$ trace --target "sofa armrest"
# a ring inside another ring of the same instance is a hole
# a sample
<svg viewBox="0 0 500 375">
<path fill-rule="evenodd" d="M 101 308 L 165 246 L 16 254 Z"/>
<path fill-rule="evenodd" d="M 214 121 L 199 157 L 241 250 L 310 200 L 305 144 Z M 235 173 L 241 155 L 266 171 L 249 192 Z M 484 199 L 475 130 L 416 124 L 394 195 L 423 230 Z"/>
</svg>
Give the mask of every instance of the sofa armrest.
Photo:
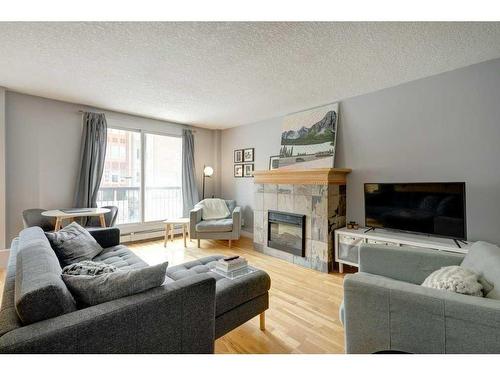
<svg viewBox="0 0 500 375">
<path fill-rule="evenodd" d="M 118 245 L 120 244 L 120 230 L 116 227 L 112 227 L 108 228 L 88 228 L 89 233 L 94 237 L 101 247 L 106 248 Z"/>
<path fill-rule="evenodd" d="M 232 213 L 233 229 L 233 233 L 235 236 L 235 237 L 239 238 L 240 233 L 241 229 L 241 207 L 237 206 L 233 211 Z"/>
<path fill-rule="evenodd" d="M 363 272 L 387 277 L 393 279 L 420 285 L 425 279 L 429 275 L 434 271 L 442 267 L 454 265 L 460 265 L 465 255 L 424 248 L 400 247 L 382 245 L 364 244 L 360 247 L 359 254 L 359 271 Z"/>
<path fill-rule="evenodd" d="M 353 275 L 346 275 L 344 282 L 344 292 L 346 347 L 346 353 L 371 353 L 382 350 L 399 350 L 412 353 L 487 353 L 500 351 L 500 340 L 497 339 L 500 334 L 500 301 L 491 299 L 464 295 L 425 287 L 360 272 Z"/>
<path fill-rule="evenodd" d="M 0 352 L 9 353 L 212 353 L 214 347 L 215 321 L 215 279 L 204 273 L 170 283 L 141 293 L 80 310 L 13 330 L 0 337 Z"/>
<path fill-rule="evenodd" d="M 193 239 L 197 238 L 196 235 L 196 224 L 202 220 L 202 207 L 196 207 L 190 211 L 190 238 L 194 238 Z"/>
</svg>

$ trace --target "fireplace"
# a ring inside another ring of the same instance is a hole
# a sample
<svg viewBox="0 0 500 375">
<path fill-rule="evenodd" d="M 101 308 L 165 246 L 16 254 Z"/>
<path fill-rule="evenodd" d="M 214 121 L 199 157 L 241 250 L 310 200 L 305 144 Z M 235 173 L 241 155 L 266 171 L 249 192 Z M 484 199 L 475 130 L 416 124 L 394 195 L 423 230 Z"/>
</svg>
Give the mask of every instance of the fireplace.
<svg viewBox="0 0 500 375">
<path fill-rule="evenodd" d="M 284 251 L 297 256 L 305 257 L 305 242 L 306 238 L 305 233 L 305 222 L 306 216 L 291 213 L 268 210 L 268 247 Z"/>
</svg>

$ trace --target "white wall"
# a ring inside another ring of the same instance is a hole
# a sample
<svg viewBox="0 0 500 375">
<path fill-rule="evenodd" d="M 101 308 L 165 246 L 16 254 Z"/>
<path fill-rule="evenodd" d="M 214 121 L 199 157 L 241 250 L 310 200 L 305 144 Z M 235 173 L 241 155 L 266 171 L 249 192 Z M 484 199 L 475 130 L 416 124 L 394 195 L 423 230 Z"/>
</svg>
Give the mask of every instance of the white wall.
<svg viewBox="0 0 500 375">
<path fill-rule="evenodd" d="M 9 242 L 22 228 L 22 211 L 27 208 L 53 208 L 68 207 L 72 205 L 79 165 L 81 135 L 82 131 L 80 110 L 90 109 L 85 106 L 6 91 L 6 98 L 6 186 L 7 238 Z M 109 128 L 115 126 L 124 128 L 141 129 L 180 135 L 184 125 L 171 123 L 113 112 L 105 111 Z M 215 132 L 211 130 L 195 128 L 195 151 L 196 175 L 198 179 L 201 193 L 201 176 L 203 164 L 213 164 L 218 171 L 218 166 L 214 157 Z M 218 194 L 214 189 L 214 185 L 209 183 L 207 187 L 207 195 Z"/>
<path fill-rule="evenodd" d="M 499 171 L 500 153 L 500 58 L 376 92 L 341 101 L 336 166 L 352 168 L 353 172 L 348 176 L 347 197 L 348 219 L 364 223 L 363 182 L 428 181 L 465 181 L 467 185 L 467 216 L 468 238 L 472 240 L 484 239 L 500 244 L 500 175 Z M 244 216 L 249 224 L 252 214 L 252 179 L 233 179 L 232 174 L 232 149 L 247 147 L 256 147 L 256 169 L 267 169 L 268 157 L 279 152 L 282 117 L 242 127 L 224 130 L 222 134 L 222 192 L 225 197 L 235 199 L 243 205 L 245 210 Z M 251 231 L 254 225 L 247 225 L 246 231 Z"/>
</svg>

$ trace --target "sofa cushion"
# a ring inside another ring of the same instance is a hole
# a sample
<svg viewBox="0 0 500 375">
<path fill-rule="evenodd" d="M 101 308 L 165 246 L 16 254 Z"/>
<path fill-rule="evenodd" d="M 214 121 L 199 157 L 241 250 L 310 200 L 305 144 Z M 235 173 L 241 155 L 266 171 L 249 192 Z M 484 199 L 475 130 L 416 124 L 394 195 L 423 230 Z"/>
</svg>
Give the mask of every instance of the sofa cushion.
<svg viewBox="0 0 500 375">
<path fill-rule="evenodd" d="M 17 254 L 15 286 L 15 303 L 16 311 L 23 324 L 29 324 L 61 315 L 76 310 L 75 301 L 61 278 L 61 269 L 59 261 L 40 227 L 31 227 L 20 232 L 19 243 L 19 249 Z"/>
<path fill-rule="evenodd" d="M 478 277 L 476 274 L 469 270 L 460 266 L 453 265 L 451 266 L 443 267 L 435 271 L 426 278 L 422 284 L 425 287 L 444 290 L 461 294 L 483 297 L 483 286 L 478 281 Z"/>
<path fill-rule="evenodd" d="M 242 304 L 262 295 L 268 292 L 270 288 L 270 279 L 267 273 L 261 270 L 252 273 L 233 280 L 228 279 L 214 272 L 210 271 L 210 267 L 216 262 L 225 256 L 220 255 L 216 255 L 202 258 L 176 266 L 167 269 L 167 277 L 175 281 L 202 273 L 206 273 L 216 279 L 216 316 L 219 316 L 237 307 Z"/>
<path fill-rule="evenodd" d="M 46 233 L 47 238 L 48 238 L 62 265 L 65 266 L 85 260 L 90 260 L 102 251 L 102 248 L 88 231 L 77 223 L 73 222 L 57 232 L 50 233 Z"/>
<path fill-rule="evenodd" d="M 91 306 L 142 292 L 160 286 L 164 283 L 168 261 L 157 265 L 145 267 L 137 269 L 121 270 L 94 276 L 82 275 L 73 275 L 63 274 L 62 278 L 77 301 L 83 305 Z"/>
<path fill-rule="evenodd" d="M 196 224 L 196 232 L 205 232 L 209 233 L 218 232 L 231 232 L 233 227 L 233 223 L 232 219 L 219 219 L 206 221 L 203 220 Z"/>
<path fill-rule="evenodd" d="M 98 255 L 92 259 L 95 262 L 102 262 L 116 267 L 123 270 L 143 268 L 149 265 L 141 259 L 125 246 L 123 245 L 118 245 L 111 247 L 105 249 Z"/>
<path fill-rule="evenodd" d="M 472 245 L 461 264 L 461 266 L 473 272 L 479 276 L 479 281 L 483 286 L 485 297 L 495 299 L 500 299 L 500 249 L 498 246 L 482 241 L 478 241 Z"/>
</svg>

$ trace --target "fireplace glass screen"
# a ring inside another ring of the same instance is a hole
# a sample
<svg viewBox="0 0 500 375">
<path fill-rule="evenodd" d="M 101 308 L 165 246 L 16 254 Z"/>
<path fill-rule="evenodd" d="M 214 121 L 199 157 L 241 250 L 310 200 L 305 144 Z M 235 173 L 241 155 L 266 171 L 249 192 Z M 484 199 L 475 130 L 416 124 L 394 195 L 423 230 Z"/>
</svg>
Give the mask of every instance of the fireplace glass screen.
<svg viewBox="0 0 500 375">
<path fill-rule="evenodd" d="M 268 246 L 277 249 L 299 256 L 304 257 L 305 255 L 305 215 L 298 215 L 289 213 L 274 211 L 269 211 L 268 216 Z"/>
</svg>

